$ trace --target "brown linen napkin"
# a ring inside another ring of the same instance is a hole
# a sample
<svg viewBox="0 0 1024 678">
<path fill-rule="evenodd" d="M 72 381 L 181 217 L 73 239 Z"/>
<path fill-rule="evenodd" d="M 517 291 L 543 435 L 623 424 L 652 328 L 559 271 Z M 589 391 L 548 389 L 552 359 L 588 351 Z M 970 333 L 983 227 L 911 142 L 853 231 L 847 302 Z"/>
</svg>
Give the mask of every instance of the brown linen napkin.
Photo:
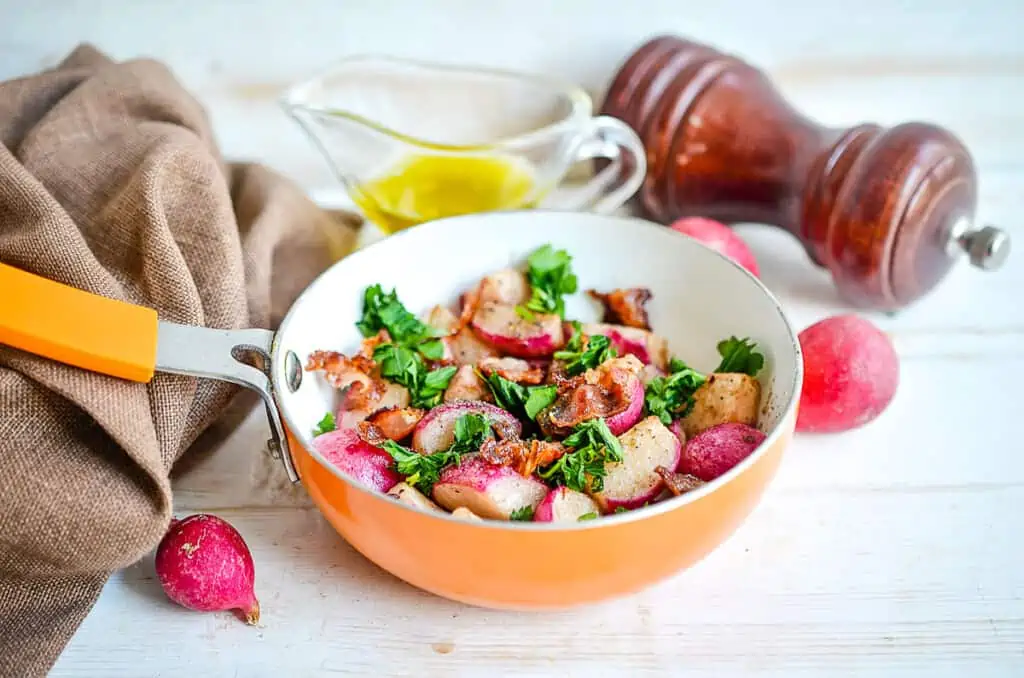
<svg viewBox="0 0 1024 678">
<path fill-rule="evenodd" d="M 228 164 L 219 156 L 205 112 L 163 65 L 146 59 L 115 63 L 89 46 L 81 46 L 55 69 L 0 85 L 0 261 L 99 294 L 153 307 L 166 320 L 220 328 L 273 327 L 302 288 L 330 263 L 325 233 L 342 227 L 284 179 L 257 165 Z M 72 368 L 0 346 L 0 676 L 22 678 L 46 674 L 97 598 L 111 572 L 135 562 L 156 546 L 168 524 L 172 509 L 170 468 L 227 408 L 239 390 L 225 383 L 159 374 L 150 384 L 134 384 Z"/>
</svg>

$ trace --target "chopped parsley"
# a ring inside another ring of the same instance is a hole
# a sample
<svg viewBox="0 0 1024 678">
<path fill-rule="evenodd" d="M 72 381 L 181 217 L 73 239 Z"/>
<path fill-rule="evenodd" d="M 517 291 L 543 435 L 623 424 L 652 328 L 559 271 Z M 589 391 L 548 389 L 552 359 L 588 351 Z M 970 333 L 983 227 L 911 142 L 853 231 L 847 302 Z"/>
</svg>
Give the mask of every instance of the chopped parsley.
<svg viewBox="0 0 1024 678">
<path fill-rule="evenodd" d="M 577 278 L 571 268 L 572 258 L 565 250 L 555 250 L 549 243 L 532 252 L 528 259 L 527 279 L 531 287 L 531 298 L 517 310 L 521 317 L 531 318 L 530 312 L 536 313 L 557 314 L 564 318 L 564 295 L 575 293 L 577 289 Z"/>
<path fill-rule="evenodd" d="M 628 512 L 629 509 L 623 506 L 618 506 L 614 511 L 615 514 L 618 514 Z"/>
<path fill-rule="evenodd" d="M 670 425 L 672 420 L 687 416 L 694 403 L 694 394 L 707 380 L 707 375 L 694 370 L 677 358 L 670 360 L 669 375 L 652 379 L 645 389 L 645 410 L 647 414 L 656 416 L 666 425 Z M 714 373 L 744 373 L 754 377 L 764 364 L 764 356 L 755 350 L 756 344 L 748 338 L 740 339 L 733 336 L 718 343 L 717 349 L 722 358 L 721 362 Z"/>
<path fill-rule="evenodd" d="M 527 505 L 520 508 L 513 510 L 510 515 L 510 521 L 532 521 L 534 516 L 534 507 Z"/>
<path fill-rule="evenodd" d="M 579 516 L 577 520 L 579 522 L 594 520 L 598 518 L 598 514 L 595 512 L 589 512 Z"/>
<path fill-rule="evenodd" d="M 557 399 L 557 387 L 553 385 L 533 386 L 524 386 L 506 379 L 496 372 L 486 377 L 485 381 L 493 394 L 497 404 L 504 409 L 518 416 L 524 415 L 533 421 L 541 411 L 551 405 Z"/>
<path fill-rule="evenodd" d="M 670 363 L 670 375 L 653 378 L 645 388 L 645 414 L 657 416 L 665 426 L 670 425 L 674 419 L 686 416 L 693 405 L 695 391 L 706 382 L 707 377 L 686 365 L 683 361 L 673 358 Z"/>
<path fill-rule="evenodd" d="M 603 335 L 594 335 L 587 337 L 586 344 L 584 348 L 584 336 L 579 323 L 575 321 L 573 323 L 574 333 L 563 349 L 554 353 L 553 357 L 564 362 L 567 373 L 572 377 L 581 374 L 587 370 L 595 368 L 607 360 L 617 357 L 617 352 L 608 337 Z"/>
<path fill-rule="evenodd" d="M 748 338 L 740 339 L 733 336 L 718 343 L 717 349 L 723 360 L 714 371 L 720 373 L 743 373 L 754 377 L 760 371 L 764 364 L 764 356 L 755 350 L 756 344 Z"/>
<path fill-rule="evenodd" d="M 394 343 L 384 343 L 375 348 L 372 358 L 379 364 L 381 376 L 406 388 L 410 395 L 410 406 L 430 409 L 440 404 L 442 397 L 457 369 L 453 366 L 443 367 L 430 371 L 419 353 L 407 347 Z"/>
<path fill-rule="evenodd" d="M 332 412 L 327 412 L 314 429 L 313 432 L 314 437 L 336 430 L 335 418 Z"/>
<path fill-rule="evenodd" d="M 467 413 L 460 416 L 455 425 L 453 445 L 448 450 L 462 454 L 470 453 L 479 451 L 485 440 L 492 437 L 492 431 L 491 424 L 485 416 L 477 413 Z"/>
<path fill-rule="evenodd" d="M 622 462 L 623 452 L 620 441 L 611 433 L 603 419 L 598 418 L 585 421 L 575 427 L 572 433 L 563 440 L 563 444 L 572 450 L 544 469 L 538 471 L 541 478 L 555 485 L 564 485 L 574 490 L 582 492 L 587 490 L 598 491 L 603 490 L 603 479 L 606 474 L 605 464 L 609 462 Z"/>
<path fill-rule="evenodd" d="M 389 293 L 385 293 L 379 283 L 365 288 L 362 316 L 356 325 L 364 337 L 371 337 L 383 329 L 387 331 L 393 343 L 416 350 L 428 359 L 436 360 L 442 357 L 444 348 L 442 342 L 437 337 L 443 332 L 422 322 L 403 305 L 394 289 Z"/>
<path fill-rule="evenodd" d="M 448 450 L 427 455 L 421 454 L 390 440 L 383 441 L 380 446 L 394 459 L 396 471 L 405 477 L 405 481 L 429 496 L 443 469 L 450 465 L 460 463 L 463 455 L 478 451 L 484 440 L 491 435 L 491 426 L 481 414 L 469 413 L 461 416 L 456 422 L 454 441 Z"/>
<path fill-rule="evenodd" d="M 397 472 L 405 477 L 405 482 L 415 487 L 425 494 L 429 496 L 443 468 L 461 462 L 461 453 L 448 451 L 425 455 L 405 447 L 391 440 L 386 440 L 381 443 L 380 447 L 390 455 L 394 461 Z"/>
</svg>

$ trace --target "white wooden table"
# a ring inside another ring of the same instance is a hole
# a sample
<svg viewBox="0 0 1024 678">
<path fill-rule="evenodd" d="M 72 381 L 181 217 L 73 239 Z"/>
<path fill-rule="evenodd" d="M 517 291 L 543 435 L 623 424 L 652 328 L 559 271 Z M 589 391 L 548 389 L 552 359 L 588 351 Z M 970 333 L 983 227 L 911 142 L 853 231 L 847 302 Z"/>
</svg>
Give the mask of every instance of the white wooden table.
<svg viewBox="0 0 1024 678">
<path fill-rule="evenodd" d="M 266 161 L 321 197 L 338 193 L 327 168 L 273 104 L 280 87 L 345 53 L 376 51 L 556 72 L 599 92 L 620 59 L 651 33 L 679 32 L 739 53 L 766 68 L 797 107 L 832 125 L 924 119 L 948 126 L 968 143 L 981 171 L 980 216 L 1012 231 L 1019 249 L 995 276 L 962 268 L 932 297 L 896 317 L 871 316 L 893 336 L 902 360 L 902 381 L 896 400 L 882 418 L 858 431 L 827 437 L 798 437 L 761 506 L 731 540 L 693 569 L 631 599 L 579 611 L 545 615 L 492 612 L 451 603 L 413 589 L 371 565 L 344 543 L 261 450 L 268 431 L 258 410 L 212 458 L 177 483 L 177 511 L 215 511 L 239 527 L 254 551 L 263 618 L 259 628 L 245 627 L 227 614 L 192 614 L 165 601 L 148 560 L 116 575 L 52 672 L 60 677 L 405 675 L 414 676 L 602 676 L 955 677 L 1024 676 L 1024 411 L 1017 398 L 1024 370 L 1024 4 L 1010 0 L 834 3 L 674 2 L 335 2 L 161 3 L 122 2 L 39 2 L 6 8 L 0 31 L 0 78 L 49 65 L 83 38 L 118 57 L 149 54 L 167 61 L 210 109 L 225 155 Z M 800 327 L 842 309 L 824 272 L 813 268 L 795 241 L 764 227 L 739 227 L 758 253 L 764 276 Z"/>
</svg>

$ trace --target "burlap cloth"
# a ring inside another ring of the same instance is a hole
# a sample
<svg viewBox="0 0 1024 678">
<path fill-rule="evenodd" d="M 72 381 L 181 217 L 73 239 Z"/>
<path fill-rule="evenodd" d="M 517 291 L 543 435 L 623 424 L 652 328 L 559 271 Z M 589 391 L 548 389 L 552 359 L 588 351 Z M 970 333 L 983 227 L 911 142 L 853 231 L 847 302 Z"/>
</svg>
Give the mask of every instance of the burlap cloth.
<svg viewBox="0 0 1024 678">
<path fill-rule="evenodd" d="M 222 328 L 275 326 L 300 290 L 330 262 L 324 234 L 341 226 L 284 179 L 257 165 L 227 163 L 219 156 L 206 113 L 163 65 L 146 59 L 115 63 L 89 46 L 81 46 L 55 69 L 0 84 L 0 261 L 95 293 L 154 307 L 165 320 Z M 239 389 L 220 382 L 161 374 L 144 386 L 71 368 L 0 346 L 0 676 L 22 678 L 46 674 L 89 610 L 112 571 L 134 563 L 156 546 L 172 513 L 171 468 L 232 403 Z"/>
</svg>

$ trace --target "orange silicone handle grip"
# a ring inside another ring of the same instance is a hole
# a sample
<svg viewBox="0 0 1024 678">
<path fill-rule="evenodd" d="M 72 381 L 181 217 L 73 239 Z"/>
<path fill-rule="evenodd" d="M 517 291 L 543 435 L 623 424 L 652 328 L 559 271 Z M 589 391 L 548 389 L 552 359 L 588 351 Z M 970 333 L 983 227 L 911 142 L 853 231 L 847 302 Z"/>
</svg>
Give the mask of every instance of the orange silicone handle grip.
<svg viewBox="0 0 1024 678">
<path fill-rule="evenodd" d="M 153 377 L 156 359 L 158 317 L 155 310 L 89 293 L 0 263 L 0 343 L 70 365 L 116 377 L 139 382 L 147 382 Z"/>
</svg>

